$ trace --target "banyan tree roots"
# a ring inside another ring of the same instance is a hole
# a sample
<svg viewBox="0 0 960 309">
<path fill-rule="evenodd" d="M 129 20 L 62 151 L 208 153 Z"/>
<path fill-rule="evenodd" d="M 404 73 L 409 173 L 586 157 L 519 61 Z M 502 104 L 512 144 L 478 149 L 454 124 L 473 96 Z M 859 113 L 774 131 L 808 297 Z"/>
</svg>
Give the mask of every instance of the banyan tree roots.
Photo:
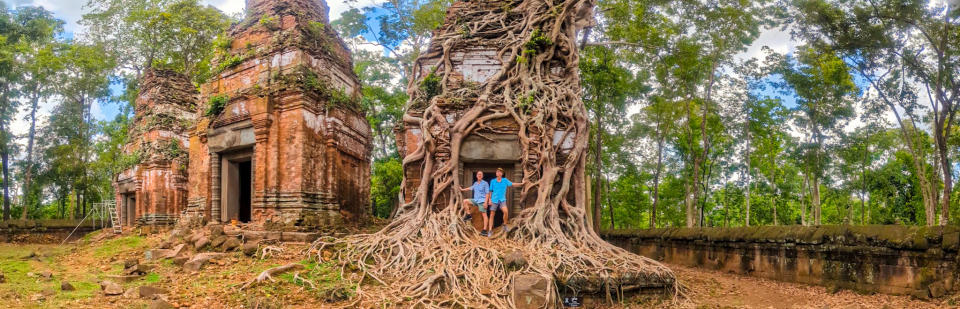
<svg viewBox="0 0 960 309">
<path fill-rule="evenodd" d="M 674 273 L 659 263 L 608 244 L 597 235 L 586 216 L 585 162 L 590 128 L 580 93 L 576 31 L 592 22 L 592 0 L 473 0 L 453 5 L 445 23 L 433 38 L 432 47 L 417 62 L 436 61 L 428 76 L 419 72 L 410 85 L 411 100 L 403 124 L 421 129 L 419 148 L 404 157 L 403 168 L 420 168 L 422 177 L 411 202 L 400 205 L 393 221 L 376 233 L 355 235 L 337 239 L 321 238 L 312 245 L 319 261 L 335 260 L 361 276 L 353 278 L 358 294 L 353 305 L 395 304 L 424 307 L 515 307 L 511 295 L 511 281 L 519 274 L 541 275 L 551 280 L 548 296 L 555 297 L 558 289 L 606 290 L 657 282 L 674 288 Z M 492 121 L 515 120 L 521 148 L 524 186 L 520 191 L 521 200 L 530 200 L 533 204 L 516 214 L 517 207 L 512 207 L 511 232 L 499 232 L 488 239 L 459 217 L 461 194 L 459 150 L 465 136 L 499 133 Z M 455 52 L 471 46 L 494 46 L 503 62 L 500 71 L 477 86 L 458 81 L 451 59 Z M 523 255 L 528 263 L 518 269 L 508 269 L 500 258 L 514 250 Z M 461 117 L 450 122 L 443 112 L 466 97 L 469 101 Z M 439 79 L 438 91 L 424 85 L 428 79 Z M 563 139 L 573 143 L 555 143 L 555 131 Z"/>
</svg>

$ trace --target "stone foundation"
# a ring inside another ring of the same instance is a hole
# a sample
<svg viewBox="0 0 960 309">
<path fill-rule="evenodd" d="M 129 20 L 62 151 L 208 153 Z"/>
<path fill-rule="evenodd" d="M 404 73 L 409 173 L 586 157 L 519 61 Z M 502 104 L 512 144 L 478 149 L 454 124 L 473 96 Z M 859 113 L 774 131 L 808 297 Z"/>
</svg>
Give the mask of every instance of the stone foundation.
<svg viewBox="0 0 960 309">
<path fill-rule="evenodd" d="M 0 221 L 0 241 L 18 243 L 59 243 L 70 235 L 70 241 L 75 240 L 80 238 L 87 234 L 96 230 L 101 227 L 99 222 L 94 222 L 89 220 L 85 221 L 81 225 L 79 220 L 11 220 L 7 221 Z"/>
<path fill-rule="evenodd" d="M 960 229 L 952 227 L 858 226 L 828 226 L 812 227 L 790 226 L 786 227 L 707 228 L 697 229 L 677 228 L 604 232 L 603 236 L 607 241 L 636 253 L 668 263 L 716 270 L 783 281 L 818 285 L 855 290 L 861 292 L 912 295 L 919 298 L 939 297 L 955 289 L 957 280 L 958 248 Z"/>
</svg>

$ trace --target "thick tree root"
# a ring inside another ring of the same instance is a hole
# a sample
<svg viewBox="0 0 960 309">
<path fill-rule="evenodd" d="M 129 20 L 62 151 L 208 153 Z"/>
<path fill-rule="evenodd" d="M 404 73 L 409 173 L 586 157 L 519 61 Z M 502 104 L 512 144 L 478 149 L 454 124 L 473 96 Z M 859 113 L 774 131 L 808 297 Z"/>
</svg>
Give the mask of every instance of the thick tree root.
<svg viewBox="0 0 960 309">
<path fill-rule="evenodd" d="M 261 283 L 265 281 L 274 281 L 273 276 L 287 272 L 292 270 L 296 270 L 303 269 L 304 265 L 297 263 L 292 263 L 284 265 L 275 267 L 262 271 L 258 276 L 241 286 L 240 290 L 246 289 L 256 284 Z"/>
</svg>

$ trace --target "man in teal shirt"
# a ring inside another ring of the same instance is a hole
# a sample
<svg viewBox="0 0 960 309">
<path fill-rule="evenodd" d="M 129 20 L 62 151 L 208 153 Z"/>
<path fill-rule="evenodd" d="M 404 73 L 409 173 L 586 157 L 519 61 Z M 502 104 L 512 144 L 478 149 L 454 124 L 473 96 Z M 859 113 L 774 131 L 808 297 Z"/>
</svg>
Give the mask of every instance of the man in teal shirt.
<svg viewBox="0 0 960 309">
<path fill-rule="evenodd" d="M 486 228 L 488 224 L 488 220 L 492 222 L 492 215 L 488 216 L 486 208 L 490 206 L 491 196 L 488 183 L 484 180 L 482 171 L 478 171 L 476 175 L 476 182 L 470 187 L 459 189 L 463 192 L 473 190 L 473 199 L 464 199 L 462 210 L 465 214 L 464 221 L 468 221 L 472 219 L 471 212 L 471 207 L 477 207 L 479 210 L 483 219 L 483 224 L 484 230 L 481 231 L 481 235 L 488 236 Z"/>
<path fill-rule="evenodd" d="M 517 186 L 522 186 L 524 182 L 517 183 L 513 183 L 508 179 L 503 177 L 504 172 L 502 168 L 498 168 L 496 172 L 496 178 L 490 182 L 491 200 L 491 204 L 488 209 L 489 218 L 486 230 L 491 231 L 492 234 L 493 224 L 493 217 L 499 208 L 503 213 L 503 229 L 505 233 L 509 232 L 508 223 L 508 212 L 506 196 L 506 191 L 508 187 Z"/>
</svg>

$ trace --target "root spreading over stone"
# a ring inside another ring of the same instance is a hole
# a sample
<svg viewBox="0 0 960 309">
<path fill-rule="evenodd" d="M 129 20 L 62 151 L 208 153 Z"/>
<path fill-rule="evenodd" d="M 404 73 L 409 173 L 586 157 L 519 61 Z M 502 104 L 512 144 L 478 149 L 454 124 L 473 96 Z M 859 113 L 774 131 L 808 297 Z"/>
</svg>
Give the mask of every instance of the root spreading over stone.
<svg viewBox="0 0 960 309">
<path fill-rule="evenodd" d="M 511 295 L 511 284 L 518 275 L 539 275 L 550 280 L 547 304 L 557 304 L 558 288 L 586 293 L 613 293 L 634 288 L 661 287 L 676 289 L 674 274 L 658 262 L 633 254 L 604 242 L 594 231 L 586 215 L 585 163 L 590 127 L 580 93 L 576 31 L 592 23 L 593 0 L 474 0 L 456 3 L 449 9 L 446 22 L 435 34 L 430 50 L 418 59 L 440 59 L 429 73 L 410 80 L 411 101 L 403 124 L 421 129 L 419 148 L 403 157 L 404 168 L 419 167 L 422 177 L 411 201 L 400 206 L 393 221 L 379 232 L 338 238 L 320 238 L 312 246 L 318 260 L 338 259 L 345 267 L 363 275 L 353 279 L 358 284 L 356 304 L 390 303 L 426 307 L 517 307 Z M 520 193 L 521 200 L 534 203 L 511 218 L 511 232 L 498 231 L 492 238 L 480 237 L 471 225 L 460 220 L 460 147 L 466 136 L 502 133 L 492 122 L 508 120 L 518 124 L 524 185 Z M 497 58 L 504 60 L 499 71 L 478 85 L 464 81 L 451 60 L 455 53 L 472 46 L 496 46 Z M 506 267 L 501 257 L 517 250 L 528 262 L 518 267 Z M 466 109 L 457 119 L 451 120 L 443 113 L 454 105 Z M 383 286 L 365 290 L 370 284 Z"/>
</svg>

